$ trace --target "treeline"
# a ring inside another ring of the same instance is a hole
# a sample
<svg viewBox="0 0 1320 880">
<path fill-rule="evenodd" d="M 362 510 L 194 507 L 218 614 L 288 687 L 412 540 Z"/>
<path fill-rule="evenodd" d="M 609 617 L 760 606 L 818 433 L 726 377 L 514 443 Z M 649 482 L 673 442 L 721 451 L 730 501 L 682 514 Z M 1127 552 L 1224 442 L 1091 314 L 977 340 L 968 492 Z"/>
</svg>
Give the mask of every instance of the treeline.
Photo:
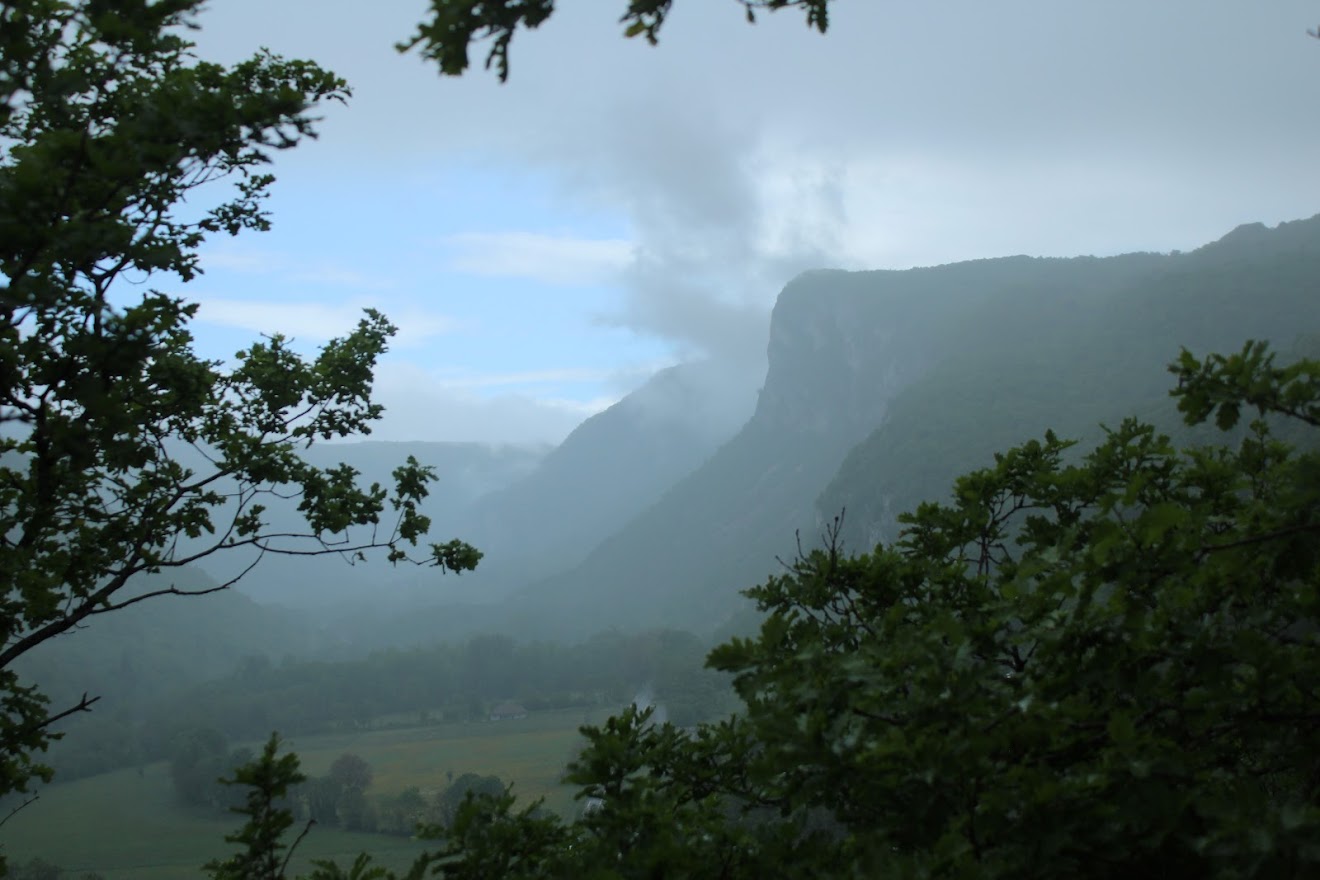
<svg viewBox="0 0 1320 880">
<path fill-rule="evenodd" d="M 413 785 L 398 793 L 379 793 L 370 791 L 376 774 L 368 762 L 358 754 L 344 752 L 331 765 L 324 776 L 310 776 L 291 788 L 279 804 L 299 820 L 355 831 L 374 832 L 409 836 L 415 833 L 419 825 L 449 827 L 467 794 L 500 796 L 507 786 L 497 775 L 449 772 L 445 785 L 430 790 Z M 180 806 L 230 812 L 244 801 L 244 789 L 223 781 L 233 779 L 236 770 L 256 758 L 250 748 L 233 746 L 219 730 L 198 728 L 180 733 L 172 742 L 169 767 L 174 798 Z"/>
<path fill-rule="evenodd" d="M 57 865 L 40 858 L 34 858 L 23 864 L 19 865 L 9 865 L 6 877 L 10 880 L 104 880 L 104 876 L 96 872 L 86 872 L 76 875 Z"/>
<path fill-rule="evenodd" d="M 357 661 L 322 662 L 287 659 L 277 664 L 265 656 L 249 657 L 231 674 L 162 699 L 137 716 L 108 714 L 77 719 L 78 736 L 59 744 L 51 759 L 62 781 L 172 757 L 178 741 L 196 730 L 213 730 L 231 740 L 260 740 L 276 730 L 285 735 L 310 735 L 353 729 L 487 719 L 497 705 L 513 700 L 529 711 L 625 704 L 642 692 L 664 706 L 670 721 L 683 727 L 723 713 L 733 697 L 727 678 L 703 667 L 708 645 L 690 632 L 661 630 L 641 633 L 603 633 L 575 645 L 544 642 L 520 643 L 504 635 L 481 635 L 459 644 L 441 644 L 422 649 L 383 651 Z"/>
<path fill-rule="evenodd" d="M 452 772 L 447 785 L 438 791 L 426 792 L 415 786 L 395 795 L 369 793 L 375 774 L 369 763 L 358 754 L 346 753 L 335 760 L 324 776 L 310 776 L 290 789 L 279 804 L 300 820 L 351 830 L 411 835 L 419 824 L 447 825 L 468 791 L 500 795 L 506 787 L 498 777 L 465 773 L 454 780 Z M 172 742 L 169 765 L 173 794 L 179 806 L 229 811 L 243 803 L 243 789 L 223 781 L 233 779 L 236 769 L 252 761 L 256 755 L 246 747 L 233 747 L 220 731 L 201 728 L 180 733 Z"/>
<path fill-rule="evenodd" d="M 412 785 L 397 794 L 369 792 L 373 774 L 366 761 L 355 754 L 343 754 L 325 776 L 311 777 L 290 789 L 285 805 L 296 819 L 356 831 L 411 836 L 422 826 L 448 828 L 468 794 L 497 797 L 504 794 L 507 784 L 497 776 L 468 773 L 450 777 L 446 785 L 432 791 Z"/>
</svg>

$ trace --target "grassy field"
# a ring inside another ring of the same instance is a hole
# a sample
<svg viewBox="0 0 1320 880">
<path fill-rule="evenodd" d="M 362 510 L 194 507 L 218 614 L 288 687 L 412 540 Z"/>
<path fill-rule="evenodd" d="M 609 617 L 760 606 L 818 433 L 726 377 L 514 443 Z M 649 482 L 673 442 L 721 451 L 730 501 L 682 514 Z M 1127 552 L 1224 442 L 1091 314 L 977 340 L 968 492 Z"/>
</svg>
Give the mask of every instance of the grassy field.
<svg viewBox="0 0 1320 880">
<path fill-rule="evenodd" d="M 0 833 L 0 840 L 13 865 L 38 857 L 66 868 L 74 878 L 84 871 L 99 871 L 109 880 L 170 880 L 200 876 L 199 865 L 229 851 L 222 837 L 237 828 L 237 818 L 179 809 L 175 804 L 166 764 L 154 764 L 142 770 L 128 769 L 44 788 L 38 801 L 11 818 Z M 360 755 L 375 769 L 375 780 L 368 794 L 394 794 L 413 784 L 428 792 L 445 788 L 451 771 L 455 778 L 466 772 L 493 774 L 514 785 L 521 798 L 545 797 L 549 807 L 570 815 L 575 810 L 571 790 L 559 784 L 560 773 L 581 739 L 576 728 L 588 718 L 580 711 L 536 713 L 524 719 L 318 737 L 302 737 L 287 744 L 301 756 L 305 773 L 323 774 L 336 757 L 348 751 Z M 404 838 L 345 832 L 318 826 L 304 841 L 294 861 L 297 872 L 309 869 L 311 859 L 334 858 L 346 865 L 358 851 L 371 852 L 381 864 L 402 868 L 427 846 Z M 592 713 L 590 721 L 601 722 L 608 712 Z"/>
<path fill-rule="evenodd" d="M 610 713 L 602 709 L 589 713 L 570 711 L 533 713 L 525 718 L 493 722 L 459 723 L 407 729 L 291 739 L 288 744 L 302 759 L 304 771 L 311 775 L 324 775 L 333 761 L 345 752 L 359 755 L 370 764 L 376 777 L 370 792 L 395 794 L 410 786 L 418 786 L 425 794 L 446 789 L 451 774 L 454 779 L 466 772 L 497 775 L 507 783 L 512 782 L 521 801 L 544 797 L 548 807 L 566 816 L 576 811 L 571 789 L 559 784 L 563 769 L 582 742 L 577 730 L 584 722 L 601 723 Z"/>
<path fill-rule="evenodd" d="M 211 858 L 225 855 L 231 849 L 222 838 L 239 826 L 235 817 L 180 810 L 175 804 L 166 764 L 148 765 L 140 777 L 137 770 L 123 770 L 44 789 L 39 800 L 13 817 L 3 828 L 3 846 L 12 864 L 20 865 L 37 856 L 65 868 L 74 879 L 87 870 L 100 872 L 109 880 L 171 880 L 201 876 L 200 866 Z M 350 833 L 318 827 L 306 838 L 294 861 L 300 871 L 310 869 L 311 859 L 336 858 L 343 864 L 359 851 L 371 851 L 381 863 L 401 868 L 426 847 L 421 843 L 402 838 Z"/>
</svg>

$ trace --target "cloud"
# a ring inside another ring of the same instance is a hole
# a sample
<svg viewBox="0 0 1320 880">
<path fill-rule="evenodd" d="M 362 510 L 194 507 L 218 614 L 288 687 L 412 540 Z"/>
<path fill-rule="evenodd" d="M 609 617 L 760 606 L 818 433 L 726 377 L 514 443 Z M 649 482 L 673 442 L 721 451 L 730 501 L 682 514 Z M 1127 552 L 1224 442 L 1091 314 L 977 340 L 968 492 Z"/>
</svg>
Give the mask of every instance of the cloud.
<svg viewBox="0 0 1320 880">
<path fill-rule="evenodd" d="M 759 361 L 764 359 L 770 306 L 785 283 L 804 269 L 836 263 L 830 245 L 846 222 L 837 176 L 823 163 L 750 127 L 744 127 L 692 102 L 657 99 L 643 108 L 617 107 L 618 128 L 603 137 L 595 163 L 600 184 L 608 188 L 612 201 L 625 207 L 638 242 L 638 256 L 622 277 L 625 294 L 620 307 L 602 316 L 602 322 L 670 340 L 687 355 Z"/>
<path fill-rule="evenodd" d="M 395 282 L 376 273 L 366 272 L 324 259 L 309 260 L 286 253 L 225 242 L 210 246 L 202 252 L 200 264 L 203 270 L 218 270 L 243 274 L 268 276 L 274 279 L 304 284 L 342 286 L 363 290 L 382 290 L 394 287 Z"/>
<path fill-rule="evenodd" d="M 448 265 L 450 270 L 479 275 L 522 278 L 558 285 L 589 284 L 611 280 L 633 260 L 634 245 L 630 241 L 619 239 L 594 239 L 520 231 L 488 233 L 468 232 L 443 236 L 439 243 L 450 251 Z"/>
<path fill-rule="evenodd" d="M 558 394 L 537 395 L 521 390 L 481 396 L 470 388 L 448 386 L 436 372 L 408 363 L 388 362 L 380 365 L 376 374 L 374 399 L 385 406 L 385 416 L 373 429 L 372 439 L 503 443 L 558 444 L 586 418 L 616 402 L 619 398 L 613 395 L 599 396 L 584 401 L 568 398 Z"/>
<path fill-rule="evenodd" d="M 614 395 L 601 395 L 585 400 L 562 398 L 538 398 L 536 402 L 538 406 L 561 410 L 575 415 L 579 423 L 589 417 L 610 407 L 619 402 L 622 396 Z"/>
<path fill-rule="evenodd" d="M 950 0 L 942 4 L 833 3 L 828 35 L 810 33 L 795 10 L 760 17 L 756 27 L 746 26 L 735 4 L 678 3 L 657 47 L 621 38 L 616 17 L 591 3 L 559 4 L 552 23 L 514 39 L 511 80 L 502 86 L 478 65 L 462 79 L 436 78 L 433 65 L 388 49 L 416 25 L 416 7 L 386 4 L 364 17 L 344 0 L 285 0 L 302 27 L 258 35 L 251 26 L 264 13 L 256 0 L 212 4 L 202 38 L 229 52 L 265 42 L 288 56 L 320 58 L 356 86 L 351 108 L 329 110 L 320 143 L 279 159 L 300 163 L 321 190 L 345 201 L 343 212 L 325 212 L 336 230 L 354 224 L 351 182 L 402 193 L 417 210 L 371 213 L 373 223 L 409 218 L 398 238 L 474 229 L 572 229 L 573 218 L 586 215 L 626 232 L 627 241 L 538 232 L 464 232 L 441 240 L 451 267 L 472 274 L 614 288 L 615 302 L 590 299 L 599 323 L 665 341 L 681 356 L 709 353 L 751 364 L 764 357 L 769 310 L 783 284 L 805 267 L 892 268 L 1014 253 L 1066 254 L 1191 247 L 1251 219 L 1272 222 L 1314 214 L 1320 167 L 1314 160 L 1320 115 L 1300 110 L 1313 104 L 1320 47 L 1304 33 L 1314 23 L 1309 0 L 1251 4 L 1214 0 L 1115 0 L 1106 4 L 1063 4 L 1049 0 Z M 475 205 L 414 184 L 441 168 L 495 181 Z M 555 180 L 557 192 L 516 205 L 518 186 L 499 181 Z M 563 314 L 587 307 L 564 289 Z"/>
<path fill-rule="evenodd" d="M 562 368 L 504 373 L 490 373 L 470 375 L 450 375 L 444 370 L 436 371 L 433 380 L 438 386 L 451 389 L 472 389 L 513 386 L 591 382 L 600 382 L 612 378 L 618 371 L 610 369 Z"/>
<path fill-rule="evenodd" d="M 269 251 L 246 248 L 220 246 L 208 248 L 201 254 L 201 265 L 204 270 L 217 269 L 248 274 L 273 274 L 287 270 L 289 263 L 288 256 Z"/>
<path fill-rule="evenodd" d="M 333 304 L 239 299 L 202 296 L 193 298 L 200 306 L 195 321 L 271 335 L 278 332 L 301 342 L 322 342 L 345 335 L 353 330 L 362 318 L 366 303 Z M 420 310 L 391 310 L 390 319 L 399 329 L 393 341 L 395 347 L 405 348 L 419 345 L 434 337 L 454 331 L 459 324 L 449 318 Z"/>
<path fill-rule="evenodd" d="M 1313 214 L 1320 169 L 1313 159 L 1320 115 L 1300 112 L 1315 97 L 1317 45 L 1303 34 L 1313 17 L 1301 0 L 1268 5 L 1177 0 L 1152 6 L 1139 0 L 1083 7 L 1040 0 L 953 0 L 943 4 L 835 4 L 828 35 L 809 34 L 794 11 L 762 16 L 754 28 L 720 4 L 691 3 L 673 14 L 657 48 L 620 38 L 614 21 L 590 3 L 557 10 L 553 26 L 518 35 L 508 86 L 478 72 L 445 89 L 446 114 L 480 121 L 447 134 L 456 153 L 499 155 L 501 163 L 529 163 L 561 178 L 566 203 L 587 203 L 623 212 L 640 257 L 626 272 L 624 301 L 602 320 L 673 340 L 681 350 L 752 352 L 764 344 L 764 317 L 737 329 L 744 316 L 766 311 L 783 284 L 803 267 L 884 268 L 1020 252 L 1061 254 L 1188 246 L 1250 219 L 1274 221 Z"/>
</svg>

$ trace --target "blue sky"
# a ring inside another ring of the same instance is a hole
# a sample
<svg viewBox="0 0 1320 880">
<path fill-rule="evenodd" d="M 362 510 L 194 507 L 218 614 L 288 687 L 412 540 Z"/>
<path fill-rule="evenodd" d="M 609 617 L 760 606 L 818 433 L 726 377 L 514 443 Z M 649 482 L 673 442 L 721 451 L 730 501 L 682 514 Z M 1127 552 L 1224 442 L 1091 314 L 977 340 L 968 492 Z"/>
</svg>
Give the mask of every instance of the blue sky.
<svg viewBox="0 0 1320 880">
<path fill-rule="evenodd" d="M 796 11 L 778 13 L 749 28 L 733 1 L 679 0 L 657 49 L 619 35 L 623 0 L 566 3 L 545 28 L 515 38 L 508 85 L 477 68 L 460 80 L 442 79 L 421 60 L 392 50 L 424 13 L 425 3 L 386 0 L 368 6 L 339 0 L 215 0 L 197 36 L 201 56 L 232 62 L 264 45 L 286 56 L 314 58 L 348 79 L 356 94 L 347 108 L 329 107 L 319 140 L 277 157 L 273 232 L 214 241 L 203 251 L 204 278 L 175 292 L 202 303 L 194 330 L 204 352 L 223 358 L 261 333 L 284 332 L 309 349 L 350 328 L 364 305 L 382 309 L 402 330 L 378 373 L 378 393 L 388 409 L 377 438 L 551 442 L 668 363 L 699 355 L 719 355 L 751 378 L 762 369 L 768 311 L 781 285 L 805 267 L 892 268 L 1019 253 L 1054 255 L 1191 248 L 1248 221 L 1280 222 L 1320 211 L 1319 43 L 1304 35 L 1318 13 L 1303 0 L 1116 0 L 1102 4 L 1061 4 L 1054 0 L 949 0 L 940 4 L 838 0 L 830 34 L 809 33 Z"/>
<path fill-rule="evenodd" d="M 445 439 L 551 441 L 675 357 L 666 343 L 623 328 L 602 326 L 597 317 L 611 308 L 611 279 L 631 258 L 632 244 L 610 219 L 552 210 L 541 181 L 482 174 L 469 169 L 464 174 L 441 171 L 403 187 L 389 175 L 355 177 L 328 187 L 320 173 L 283 174 L 270 206 L 277 223 L 270 233 L 216 241 L 203 252 L 204 275 L 186 293 L 201 302 L 198 342 L 209 357 L 226 358 L 260 333 L 285 332 L 307 351 L 354 326 L 365 306 L 381 309 L 400 328 L 383 368 L 384 380 L 445 390 L 476 408 L 526 406 L 547 425 L 540 434 L 504 437 L 480 425 L 443 427 Z M 425 438 L 425 425 L 395 439 Z"/>
</svg>

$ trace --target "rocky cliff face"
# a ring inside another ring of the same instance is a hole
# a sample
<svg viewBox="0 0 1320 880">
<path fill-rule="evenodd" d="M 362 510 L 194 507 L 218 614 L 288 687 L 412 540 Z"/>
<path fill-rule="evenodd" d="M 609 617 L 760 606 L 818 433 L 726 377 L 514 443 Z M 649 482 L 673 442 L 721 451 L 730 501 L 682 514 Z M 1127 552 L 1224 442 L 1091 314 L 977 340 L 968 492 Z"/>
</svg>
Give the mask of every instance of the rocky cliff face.
<svg viewBox="0 0 1320 880">
<path fill-rule="evenodd" d="M 868 550 L 876 537 L 890 537 L 895 516 L 926 497 L 941 497 L 956 474 L 989 462 L 991 453 L 1055 427 L 1098 429 L 1099 422 L 1166 401 L 1165 365 L 1185 343 L 1201 351 L 1238 347 L 1245 336 L 1276 337 L 1320 326 L 1320 301 L 1313 280 L 1320 275 L 1320 219 L 1262 231 L 1249 228 L 1187 255 L 1134 254 L 1108 258 L 1045 259 L 1014 257 L 903 271 L 806 273 L 786 286 L 775 307 L 768 346 L 769 370 L 754 413 L 745 427 L 703 465 L 594 549 L 579 565 L 520 594 L 517 609 L 542 632 L 584 632 L 610 625 L 674 625 L 710 630 L 740 611 L 739 591 L 763 579 L 796 551 L 796 532 L 811 546 L 824 522 L 846 507 L 849 546 Z"/>
<path fill-rule="evenodd" d="M 792 281 L 779 296 L 773 316 L 768 347 L 768 374 L 754 418 L 766 430 L 809 434 L 826 439 L 868 431 L 883 414 L 885 402 L 922 367 L 922 350 L 901 335 L 903 328 L 891 320 L 885 320 L 871 286 L 852 273 L 815 270 Z M 877 280 L 882 273 L 867 273 L 865 281 Z"/>
<path fill-rule="evenodd" d="M 1003 318 L 984 323 L 984 312 L 1008 313 L 1033 309 L 1041 300 L 1081 296 L 1097 285 L 1125 284 L 1142 268 L 1158 258 L 1154 255 L 1132 255 L 1105 261 L 1092 258 L 1040 259 L 1019 256 L 897 271 L 855 271 L 819 270 L 805 273 L 785 287 L 776 304 L 768 347 L 769 370 L 754 419 L 769 428 L 812 434 L 833 442 L 857 442 L 883 420 L 888 402 L 928 370 L 988 332 L 1000 332 Z"/>
<path fill-rule="evenodd" d="M 1267 339 L 1286 353 L 1301 335 L 1320 331 L 1320 221 L 1319 217 L 1268 228 L 1256 223 L 1240 227 L 1217 241 L 1186 254 L 1140 254 L 1100 259 L 1042 260 L 994 297 L 967 311 L 939 360 L 893 398 L 885 421 L 851 452 L 817 503 L 820 516 L 848 509 L 847 539 L 856 550 L 897 537 L 897 515 L 923 500 L 945 498 L 955 476 L 992 463 L 992 454 L 1052 430 L 1090 445 L 1100 438 L 1102 427 L 1134 414 L 1176 434 L 1182 426 L 1170 399 L 1167 366 L 1184 346 L 1197 353 L 1238 351 L 1247 339 Z"/>
<path fill-rule="evenodd" d="M 990 261 L 976 269 L 954 267 L 906 272 L 809 272 L 791 282 L 780 295 L 771 321 L 768 374 L 751 419 L 733 438 L 650 507 L 609 535 L 578 565 L 562 575 L 542 580 L 516 597 L 516 609 L 543 632 L 578 633 L 613 625 L 671 624 L 701 629 L 714 628 L 742 607 L 738 592 L 760 581 L 796 552 L 797 533 L 809 545 L 819 536 L 813 502 L 849 449 L 881 423 L 890 400 L 938 358 L 948 315 L 995 294 L 997 284 L 1013 275 L 1020 260 Z M 974 284 L 979 273 L 990 280 Z"/>
</svg>

